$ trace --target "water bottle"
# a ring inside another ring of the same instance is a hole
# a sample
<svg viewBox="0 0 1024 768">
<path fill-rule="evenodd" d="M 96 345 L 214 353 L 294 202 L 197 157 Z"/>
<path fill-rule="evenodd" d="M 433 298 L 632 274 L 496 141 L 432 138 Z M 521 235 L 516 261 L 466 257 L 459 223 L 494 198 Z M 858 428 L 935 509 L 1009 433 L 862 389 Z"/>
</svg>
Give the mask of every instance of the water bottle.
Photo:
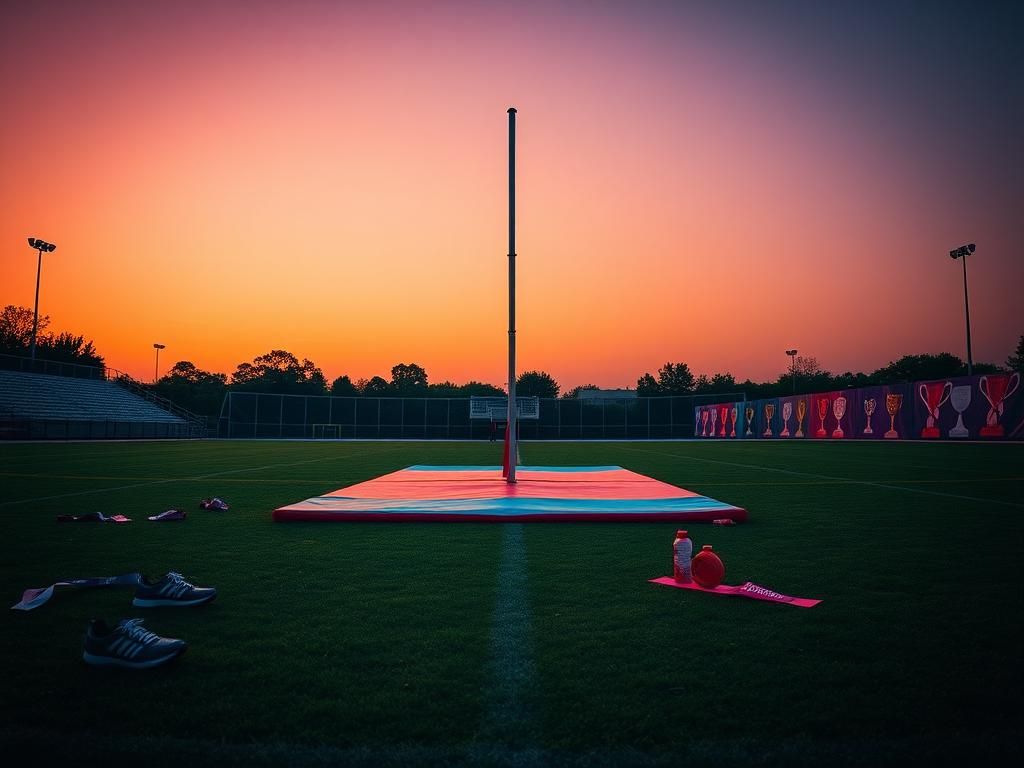
<svg viewBox="0 0 1024 768">
<path fill-rule="evenodd" d="M 684 530 L 678 530 L 673 545 L 673 575 L 675 580 L 684 583 L 692 582 L 691 571 L 692 542 L 688 537 L 688 532 Z"/>
</svg>

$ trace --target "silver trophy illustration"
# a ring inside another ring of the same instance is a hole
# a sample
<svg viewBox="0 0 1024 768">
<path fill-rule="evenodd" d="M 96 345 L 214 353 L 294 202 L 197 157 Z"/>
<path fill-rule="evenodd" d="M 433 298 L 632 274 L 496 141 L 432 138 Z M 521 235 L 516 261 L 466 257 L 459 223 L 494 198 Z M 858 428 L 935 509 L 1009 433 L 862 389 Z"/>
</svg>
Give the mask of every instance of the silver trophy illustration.
<svg viewBox="0 0 1024 768">
<path fill-rule="evenodd" d="M 833 400 L 833 414 L 837 421 L 837 425 L 832 434 L 832 438 L 844 438 L 844 432 L 841 425 L 841 421 L 846 412 L 847 400 L 846 396 L 839 396 Z"/>
<path fill-rule="evenodd" d="M 957 421 L 955 426 L 949 430 L 948 435 L 951 438 L 965 438 L 969 437 L 969 431 L 965 426 L 963 420 L 963 414 L 967 409 L 971 402 L 971 385 L 954 386 L 951 391 L 949 400 L 953 408 L 957 414 Z"/>
</svg>

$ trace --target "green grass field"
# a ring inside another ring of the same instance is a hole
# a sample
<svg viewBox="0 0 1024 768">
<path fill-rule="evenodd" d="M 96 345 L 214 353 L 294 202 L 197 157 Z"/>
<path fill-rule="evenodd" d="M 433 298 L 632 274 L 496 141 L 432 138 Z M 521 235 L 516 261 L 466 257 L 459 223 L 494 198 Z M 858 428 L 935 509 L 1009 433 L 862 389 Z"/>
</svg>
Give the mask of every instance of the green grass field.
<svg viewBox="0 0 1024 768">
<path fill-rule="evenodd" d="M 274 524 L 271 509 L 412 464 L 500 464 L 500 443 L 155 442 L 0 445 L 0 584 L 9 606 L 29 587 L 47 586 L 58 578 L 174 570 L 220 591 L 214 604 L 194 609 L 133 609 L 130 589 L 64 591 L 37 611 L 3 615 L 0 729 L 5 755 L 25 752 L 74 765 L 135 759 L 146 765 L 675 765 L 696 760 L 711 765 L 999 764 L 1021 752 L 1024 584 L 1024 445 L 842 443 L 526 443 L 521 454 L 524 464 L 617 464 L 749 509 L 750 523 L 730 528 L 690 525 L 695 546 L 711 542 L 726 562 L 726 583 L 755 582 L 789 594 L 825 600 L 813 610 L 652 586 L 646 580 L 669 573 L 674 524 Z M 189 652 L 172 667 L 139 673 L 94 669 L 81 662 L 81 637 L 89 618 L 145 616 L 149 629 L 190 642 Z M 131 525 L 57 524 L 55 514 L 98 511 L 135 518 Z M 157 524 L 144 519 L 173 506 L 189 511 L 185 522 Z M 232 503 L 228 513 L 201 512 L 196 502 L 215 494 Z"/>
</svg>

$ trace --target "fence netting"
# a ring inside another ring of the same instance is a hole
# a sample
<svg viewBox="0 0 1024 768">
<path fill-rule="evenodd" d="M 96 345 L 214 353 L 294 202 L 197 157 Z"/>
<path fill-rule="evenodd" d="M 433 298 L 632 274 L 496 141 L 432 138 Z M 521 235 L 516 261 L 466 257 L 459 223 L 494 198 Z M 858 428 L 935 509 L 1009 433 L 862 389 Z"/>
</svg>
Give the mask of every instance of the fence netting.
<svg viewBox="0 0 1024 768">
<path fill-rule="evenodd" d="M 217 433 L 222 438 L 369 439 L 486 439 L 505 428 L 503 423 L 494 425 L 487 419 L 470 419 L 470 398 L 405 398 L 339 397 L 269 394 L 231 391 L 225 396 Z M 519 436 L 523 440 L 538 439 L 664 439 L 694 437 L 694 408 L 714 396 L 678 396 L 668 397 L 621 399 L 540 399 L 538 420 L 519 420 Z"/>
</svg>

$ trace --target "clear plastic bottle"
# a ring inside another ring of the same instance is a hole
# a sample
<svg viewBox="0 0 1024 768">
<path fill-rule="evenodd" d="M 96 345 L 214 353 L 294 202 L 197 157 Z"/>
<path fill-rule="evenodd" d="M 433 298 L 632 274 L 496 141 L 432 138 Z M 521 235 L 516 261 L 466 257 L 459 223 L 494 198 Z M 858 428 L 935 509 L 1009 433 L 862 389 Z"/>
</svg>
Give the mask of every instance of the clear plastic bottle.
<svg viewBox="0 0 1024 768">
<path fill-rule="evenodd" d="M 684 583 L 690 583 L 692 580 L 691 572 L 692 542 L 688 537 L 688 532 L 685 530 L 678 530 L 673 545 L 673 575 L 675 580 Z"/>
</svg>

